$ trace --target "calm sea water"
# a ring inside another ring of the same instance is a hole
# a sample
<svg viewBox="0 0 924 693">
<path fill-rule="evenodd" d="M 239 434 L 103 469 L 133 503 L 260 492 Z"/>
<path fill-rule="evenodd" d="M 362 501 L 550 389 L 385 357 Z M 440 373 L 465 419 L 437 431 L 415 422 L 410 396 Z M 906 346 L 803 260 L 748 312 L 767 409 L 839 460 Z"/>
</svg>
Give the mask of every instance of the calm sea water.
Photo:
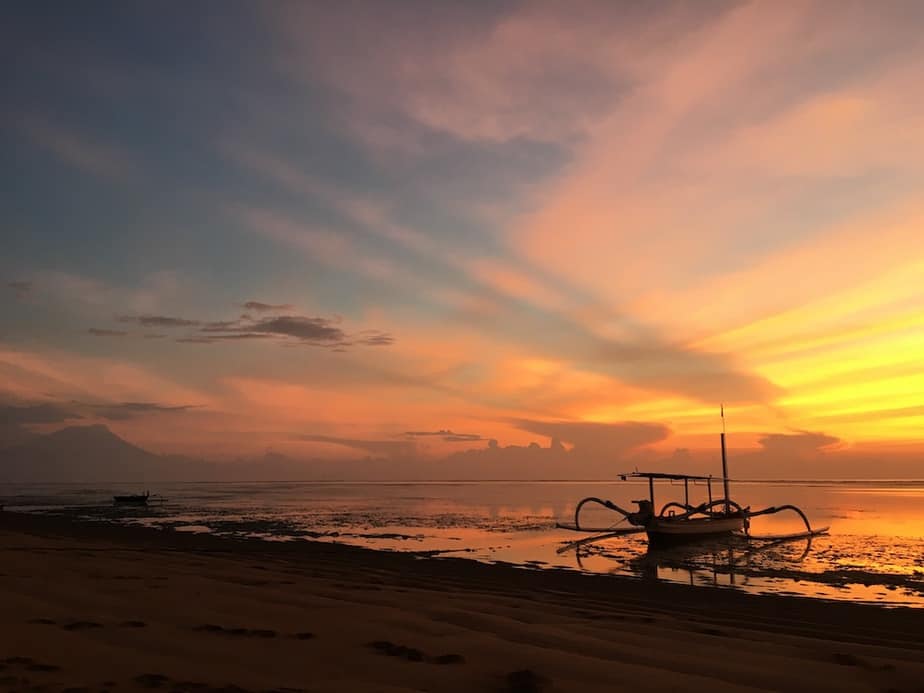
<svg viewBox="0 0 924 693">
<path fill-rule="evenodd" d="M 556 521 L 571 519 L 576 502 L 587 495 L 607 498 L 624 507 L 631 507 L 631 500 L 647 496 L 647 484 L 631 482 L 500 482 L 324 483 L 302 482 L 162 484 L 151 490 L 165 498 L 146 508 L 114 508 L 111 495 L 142 490 L 128 485 L 7 485 L 0 490 L 7 509 L 57 514 L 96 521 L 142 524 L 181 531 L 255 537 L 276 541 L 316 540 L 348 543 L 384 550 L 411 551 L 433 556 L 454 556 L 489 562 L 508 562 L 536 569 L 553 568 L 611 574 L 749 591 L 924 607 L 924 481 L 782 482 L 734 482 L 731 497 L 755 509 L 789 502 L 803 508 L 815 527 L 830 526 L 830 535 L 785 543 L 730 541 L 663 551 L 649 551 L 643 534 L 572 546 L 581 535 L 555 528 Z M 751 530 L 754 535 L 794 532 L 803 528 L 795 514 L 754 519 Z M 658 504 L 683 497 L 683 485 L 658 485 Z M 606 527 L 620 518 L 601 510 L 596 517 L 588 514 L 585 520 Z M 691 500 L 705 499 L 705 488 L 691 486 Z"/>
</svg>

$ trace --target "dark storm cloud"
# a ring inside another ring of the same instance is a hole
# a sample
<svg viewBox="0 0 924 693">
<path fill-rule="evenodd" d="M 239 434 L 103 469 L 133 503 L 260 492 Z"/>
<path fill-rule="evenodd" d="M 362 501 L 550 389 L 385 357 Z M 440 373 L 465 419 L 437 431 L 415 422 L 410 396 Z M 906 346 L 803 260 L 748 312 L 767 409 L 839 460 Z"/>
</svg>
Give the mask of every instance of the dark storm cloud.
<svg viewBox="0 0 924 693">
<path fill-rule="evenodd" d="M 174 328 L 175 327 L 192 327 L 200 325 L 200 321 L 167 316 L 147 315 L 136 316 L 128 315 L 124 315 L 116 318 L 118 322 L 125 323 L 136 323 L 146 327 Z"/>
<path fill-rule="evenodd" d="M 294 316 L 279 316 L 255 321 L 249 327 L 250 331 L 286 336 L 310 342 L 340 344 L 347 340 L 347 334 L 331 320 L 326 318 Z"/>
<path fill-rule="evenodd" d="M 437 431 L 407 431 L 404 435 L 411 438 L 436 437 L 440 438 L 443 442 L 476 442 L 486 440 L 485 438 L 478 434 L 456 433 L 447 429 L 442 429 Z"/>
<path fill-rule="evenodd" d="M 117 322 L 138 324 L 145 327 L 162 328 L 196 328 L 173 340 L 179 343 L 208 344 L 237 341 L 274 339 L 292 345 L 324 347 L 340 352 L 352 346 L 388 346 L 396 342 L 392 334 L 381 330 L 365 330 L 352 334 L 340 327 L 340 318 L 316 317 L 291 314 L 253 317 L 245 313 L 237 318 L 228 320 L 203 320 L 154 315 L 123 315 L 116 318 Z M 263 312 L 292 307 L 286 304 L 272 305 L 251 301 L 244 305 L 252 310 Z M 92 328 L 89 333 L 99 336 L 124 336 L 121 331 Z M 145 335 L 147 339 L 155 336 Z"/>
<path fill-rule="evenodd" d="M 243 315 L 237 320 L 207 322 L 199 331 L 199 335 L 191 337 L 198 343 L 212 343 L 225 340 L 260 339 L 275 338 L 289 343 L 330 348 L 339 351 L 351 346 L 387 346 L 394 343 L 394 337 L 387 332 L 376 330 L 366 330 L 352 335 L 340 327 L 340 319 L 294 315 L 284 315 L 256 318 Z"/>
<path fill-rule="evenodd" d="M 128 335 L 129 333 L 125 331 L 94 328 L 88 328 L 87 333 L 94 336 L 105 337 L 123 337 Z"/>
<path fill-rule="evenodd" d="M 239 328 L 247 318 L 246 316 L 242 316 L 241 318 L 236 320 L 214 321 L 208 322 L 204 324 L 200 331 L 203 332 L 225 332 Z"/>
<path fill-rule="evenodd" d="M 249 301 L 241 305 L 243 308 L 257 312 L 267 312 L 290 311 L 294 309 L 294 306 L 290 304 L 269 304 L 257 301 Z"/>
</svg>

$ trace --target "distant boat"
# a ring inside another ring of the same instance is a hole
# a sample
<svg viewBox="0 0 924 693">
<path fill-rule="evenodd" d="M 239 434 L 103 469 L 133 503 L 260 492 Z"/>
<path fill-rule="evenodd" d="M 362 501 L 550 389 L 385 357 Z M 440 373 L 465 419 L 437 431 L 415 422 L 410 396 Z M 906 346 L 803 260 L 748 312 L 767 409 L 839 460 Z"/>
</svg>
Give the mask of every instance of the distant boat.
<svg viewBox="0 0 924 693">
<path fill-rule="evenodd" d="M 113 501 L 115 505 L 147 505 L 150 497 L 150 493 L 146 491 L 144 494 L 124 495 L 113 495 Z"/>
</svg>

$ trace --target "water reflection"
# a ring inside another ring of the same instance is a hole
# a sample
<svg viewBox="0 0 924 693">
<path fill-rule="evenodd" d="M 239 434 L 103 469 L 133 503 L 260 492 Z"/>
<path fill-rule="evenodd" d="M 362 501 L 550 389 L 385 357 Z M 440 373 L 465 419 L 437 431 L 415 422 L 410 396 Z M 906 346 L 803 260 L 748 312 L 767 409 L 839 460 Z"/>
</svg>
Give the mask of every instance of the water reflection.
<svg viewBox="0 0 924 693">
<path fill-rule="evenodd" d="M 640 579 L 683 583 L 698 586 L 737 588 L 753 593 L 787 595 L 867 602 L 890 606 L 924 606 L 924 583 L 918 579 L 897 575 L 876 574 L 852 569 L 841 569 L 830 563 L 820 572 L 812 572 L 812 564 L 819 560 L 817 548 L 829 551 L 829 536 L 817 536 L 761 542 L 748 541 L 741 536 L 677 547 L 651 549 L 634 542 L 611 540 L 566 543 L 579 570 L 635 576 Z"/>
<path fill-rule="evenodd" d="M 755 562 L 759 554 L 776 553 L 774 559 L 778 565 L 788 562 L 794 564 L 800 563 L 810 554 L 814 537 L 791 538 L 766 541 L 749 541 L 743 537 L 732 536 L 724 538 L 665 548 L 649 548 L 643 553 L 627 556 L 625 550 L 616 553 L 603 542 L 587 541 L 573 544 L 575 561 L 581 570 L 597 570 L 599 566 L 591 566 L 586 563 L 588 558 L 602 558 L 619 563 L 619 573 L 625 568 L 640 578 L 656 580 L 667 579 L 676 580 L 677 572 L 687 574 L 689 584 L 706 581 L 714 585 L 725 584 L 735 585 L 742 578 L 746 579 L 754 572 L 759 569 Z M 797 547 L 787 555 L 781 554 L 780 549 Z"/>
</svg>

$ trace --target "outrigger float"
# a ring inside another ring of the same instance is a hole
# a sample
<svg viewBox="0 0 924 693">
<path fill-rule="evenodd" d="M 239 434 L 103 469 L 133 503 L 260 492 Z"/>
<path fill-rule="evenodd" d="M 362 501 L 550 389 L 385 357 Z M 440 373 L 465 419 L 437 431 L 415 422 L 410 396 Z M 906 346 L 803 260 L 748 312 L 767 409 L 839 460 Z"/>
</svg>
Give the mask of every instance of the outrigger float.
<svg viewBox="0 0 924 693">
<path fill-rule="evenodd" d="M 595 497 L 584 498 L 576 506 L 573 523 L 557 523 L 559 528 L 592 534 L 565 547 L 616 537 L 646 532 L 650 549 L 727 536 L 738 536 L 750 540 L 783 541 L 802 539 L 828 533 L 828 527 L 813 528 L 804 512 L 796 506 L 787 504 L 756 510 L 741 505 L 730 498 L 725 438 L 723 409 L 722 413 L 723 429 L 721 434 L 722 478 L 655 472 L 636 472 L 619 475 L 624 481 L 630 478 L 648 479 L 649 498 L 633 501 L 639 508 L 635 511 L 627 510 L 610 501 Z M 805 532 L 779 535 L 752 535 L 750 531 L 751 520 L 756 517 L 776 514 L 785 511 L 795 512 L 805 524 Z M 581 511 L 589 504 L 598 505 L 622 515 L 622 519 L 607 527 L 593 527 L 581 523 Z M 669 501 L 655 512 L 655 481 L 683 482 L 684 494 L 683 502 Z M 697 486 L 705 482 L 709 499 L 697 505 L 690 503 L 690 482 Z M 713 498 L 713 481 L 722 481 L 723 497 Z M 622 521 L 628 521 L 630 527 L 616 528 Z"/>
</svg>

